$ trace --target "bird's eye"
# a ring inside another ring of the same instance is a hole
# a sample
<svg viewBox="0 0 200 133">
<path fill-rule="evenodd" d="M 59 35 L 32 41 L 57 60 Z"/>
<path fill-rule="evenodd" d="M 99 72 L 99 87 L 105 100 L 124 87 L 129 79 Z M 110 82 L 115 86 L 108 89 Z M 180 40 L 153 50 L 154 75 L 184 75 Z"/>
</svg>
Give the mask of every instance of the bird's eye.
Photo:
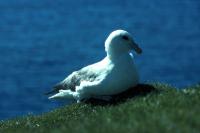
<svg viewBox="0 0 200 133">
<path fill-rule="evenodd" d="M 128 36 L 123 35 L 122 38 L 125 40 L 129 40 Z"/>
</svg>

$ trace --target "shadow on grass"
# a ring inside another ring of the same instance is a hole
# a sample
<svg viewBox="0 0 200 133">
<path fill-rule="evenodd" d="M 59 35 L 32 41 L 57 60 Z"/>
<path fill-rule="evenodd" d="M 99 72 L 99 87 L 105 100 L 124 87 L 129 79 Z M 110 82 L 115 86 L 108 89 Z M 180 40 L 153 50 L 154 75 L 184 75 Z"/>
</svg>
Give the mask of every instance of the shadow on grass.
<svg viewBox="0 0 200 133">
<path fill-rule="evenodd" d="M 153 92 L 157 92 L 157 91 L 153 86 L 146 84 L 138 84 L 138 85 L 127 90 L 119 94 L 111 96 L 113 97 L 108 101 L 97 99 L 92 98 L 85 101 L 85 103 L 90 104 L 95 106 L 96 105 L 100 105 L 104 106 L 109 105 L 117 105 L 117 104 L 125 102 L 128 99 L 133 98 L 137 96 L 145 96 L 150 93 Z"/>
</svg>

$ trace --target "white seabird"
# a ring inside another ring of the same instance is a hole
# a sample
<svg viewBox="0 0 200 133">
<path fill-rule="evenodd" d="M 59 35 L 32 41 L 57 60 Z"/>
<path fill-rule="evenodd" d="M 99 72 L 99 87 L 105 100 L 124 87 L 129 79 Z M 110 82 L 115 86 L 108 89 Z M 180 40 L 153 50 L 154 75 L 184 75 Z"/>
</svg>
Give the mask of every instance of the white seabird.
<svg viewBox="0 0 200 133">
<path fill-rule="evenodd" d="M 74 99 L 78 102 L 84 99 L 99 97 L 98 98 L 105 96 L 109 96 L 120 93 L 132 87 L 136 86 L 139 82 L 139 77 L 133 61 L 133 57 L 130 51 L 135 50 L 139 54 L 143 52 L 139 47 L 134 41 L 130 34 L 126 31 L 122 30 L 116 30 L 111 33 L 106 40 L 105 45 L 106 57 L 101 61 L 85 67 L 79 70 L 74 72 L 67 77 L 61 82 L 55 86 L 53 91 L 52 91 L 47 94 L 57 93 L 52 96 L 48 99 L 55 99 L 59 98 L 70 99 Z"/>
</svg>

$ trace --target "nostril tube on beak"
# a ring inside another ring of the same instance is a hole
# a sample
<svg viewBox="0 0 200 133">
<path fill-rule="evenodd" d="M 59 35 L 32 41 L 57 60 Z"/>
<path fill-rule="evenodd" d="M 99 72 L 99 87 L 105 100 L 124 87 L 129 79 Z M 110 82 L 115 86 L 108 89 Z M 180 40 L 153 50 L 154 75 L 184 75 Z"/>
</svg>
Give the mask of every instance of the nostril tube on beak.
<svg viewBox="0 0 200 133">
<path fill-rule="evenodd" d="M 134 43 L 133 48 L 136 52 L 137 54 L 141 54 L 142 53 L 142 49 L 136 44 L 135 45 Z"/>
<path fill-rule="evenodd" d="M 138 47 L 136 47 L 135 50 L 137 54 L 141 54 L 142 53 L 142 49 Z"/>
</svg>

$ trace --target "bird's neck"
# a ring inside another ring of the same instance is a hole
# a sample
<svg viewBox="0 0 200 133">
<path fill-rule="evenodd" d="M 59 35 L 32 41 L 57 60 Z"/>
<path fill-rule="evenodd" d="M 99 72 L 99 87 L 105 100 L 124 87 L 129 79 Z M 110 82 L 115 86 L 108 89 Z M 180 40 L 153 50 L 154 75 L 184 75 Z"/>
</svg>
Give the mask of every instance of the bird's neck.
<svg viewBox="0 0 200 133">
<path fill-rule="evenodd" d="M 125 57 L 132 58 L 129 52 L 115 52 L 109 51 L 111 52 L 107 52 L 107 57 L 113 62 L 118 62 L 118 60 L 119 60 L 123 57 Z"/>
<path fill-rule="evenodd" d="M 114 44 L 113 44 L 107 39 L 105 43 L 105 50 L 107 54 L 107 56 L 111 61 L 115 61 L 119 59 L 122 55 L 129 55 L 129 52 L 121 49 L 122 48 L 116 47 L 114 46 L 117 45 L 116 46 L 121 44 Z"/>
</svg>

